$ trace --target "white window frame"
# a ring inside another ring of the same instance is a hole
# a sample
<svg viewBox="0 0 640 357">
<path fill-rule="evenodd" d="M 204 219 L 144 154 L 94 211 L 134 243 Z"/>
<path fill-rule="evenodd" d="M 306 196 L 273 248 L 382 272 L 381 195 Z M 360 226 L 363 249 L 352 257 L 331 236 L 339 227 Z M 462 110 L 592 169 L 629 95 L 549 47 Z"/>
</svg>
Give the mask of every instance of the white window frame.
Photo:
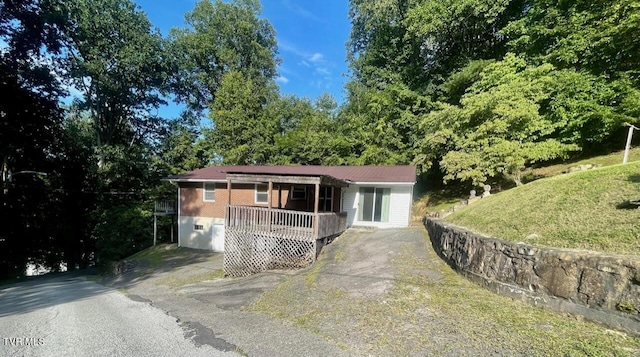
<svg viewBox="0 0 640 357">
<path fill-rule="evenodd" d="M 299 186 L 293 185 L 292 187 L 291 185 L 290 198 L 293 201 L 302 201 L 307 199 L 307 187 L 305 186 Z M 298 191 L 297 192 L 303 191 L 302 192 L 304 193 L 303 197 L 294 197 L 294 192 Z"/>
<path fill-rule="evenodd" d="M 215 202 L 215 197 L 216 185 L 215 183 L 203 182 L 203 198 L 202 196 L 203 202 Z M 206 198 L 207 191 L 211 192 L 212 191 L 213 191 L 214 197 L 213 201 Z M 207 190 L 207 185 L 212 186 L 213 186 L 213 190 Z"/>
<path fill-rule="evenodd" d="M 254 203 L 259 204 L 268 204 L 269 202 L 269 188 L 268 184 L 255 184 Z M 267 197 L 268 198 L 264 201 L 258 201 L 258 195 L 259 193 L 264 194 L 266 193 Z M 259 192 L 258 189 L 259 186 L 266 186 L 266 191 L 264 192 Z"/>
<path fill-rule="evenodd" d="M 389 222 L 391 218 L 390 219 L 391 211 L 390 213 L 391 207 L 391 202 L 389 202 L 389 216 L 386 221 L 377 221 L 373 218 L 375 218 L 375 210 L 377 207 L 376 203 L 377 189 L 389 189 L 389 199 L 391 199 L 391 188 L 382 186 L 360 186 L 358 190 L 358 197 L 357 201 L 359 202 L 362 188 L 373 188 L 374 193 L 372 205 L 372 220 L 360 220 L 359 216 L 364 208 L 358 203 L 357 214 L 356 218 L 358 222 L 363 222 L 377 224 L 384 224 Z"/>
</svg>

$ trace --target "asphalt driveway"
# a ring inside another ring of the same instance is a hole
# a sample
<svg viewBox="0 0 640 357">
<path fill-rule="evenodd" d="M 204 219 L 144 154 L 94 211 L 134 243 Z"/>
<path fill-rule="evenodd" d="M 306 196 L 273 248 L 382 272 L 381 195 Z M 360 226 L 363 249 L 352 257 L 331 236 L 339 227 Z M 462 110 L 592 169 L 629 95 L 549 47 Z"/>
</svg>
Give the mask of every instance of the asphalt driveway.
<svg viewBox="0 0 640 357">
<path fill-rule="evenodd" d="M 191 331 L 177 323 L 176 319 L 144 303 L 133 301 L 117 291 L 86 280 L 81 277 L 72 278 L 63 274 L 52 278 L 40 279 L 0 289 L 0 356 L 176 356 L 180 355 L 197 356 L 238 356 L 233 350 L 225 352 L 207 345 L 197 345 L 191 338 Z"/>
<path fill-rule="evenodd" d="M 432 250 L 424 227 L 383 230 L 350 229 L 325 248 L 314 265 L 302 270 L 271 271 L 242 278 L 223 278 L 222 273 L 223 254 L 172 247 L 166 259 L 153 267 L 131 264 L 126 273 L 103 283 L 122 292 L 131 299 L 161 310 L 176 319 L 190 341 L 197 347 L 209 347 L 219 352 L 255 356 L 523 356 L 640 355 L 640 340 L 572 317 L 563 316 L 495 295 L 457 275 Z"/>
</svg>

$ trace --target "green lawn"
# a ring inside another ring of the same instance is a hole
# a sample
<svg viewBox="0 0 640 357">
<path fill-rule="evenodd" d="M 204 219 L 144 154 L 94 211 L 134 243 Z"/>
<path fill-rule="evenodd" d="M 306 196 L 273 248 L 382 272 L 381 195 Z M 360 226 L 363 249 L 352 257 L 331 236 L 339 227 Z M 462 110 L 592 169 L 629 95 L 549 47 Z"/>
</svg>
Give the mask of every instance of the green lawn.
<svg viewBox="0 0 640 357">
<path fill-rule="evenodd" d="M 625 165 L 617 165 L 542 179 L 482 199 L 448 216 L 446 220 L 485 234 L 512 241 L 525 241 L 532 244 L 568 248 L 582 249 L 625 254 L 640 254 L 640 209 L 624 209 L 616 207 L 626 201 L 640 199 L 640 162 L 633 162 Z"/>
<path fill-rule="evenodd" d="M 457 184 L 454 182 L 449 184 L 447 188 L 443 189 L 427 191 L 424 195 L 419 195 L 414 202 L 412 210 L 414 216 L 418 217 L 422 217 L 431 213 L 435 213 L 448 210 L 459 202 L 468 198 L 468 189 L 462 189 L 463 185 Z M 575 167 L 581 165 L 591 165 L 601 167 L 616 165 L 621 164 L 624 151 L 619 151 L 608 154 L 586 158 L 581 158 L 567 161 L 559 164 L 549 165 L 542 167 L 525 169 L 523 177 L 527 178 L 524 182 L 560 175 L 568 171 L 571 167 Z M 629 162 L 640 161 L 640 147 L 630 149 Z M 482 190 L 480 187 L 475 189 L 480 194 Z"/>
<path fill-rule="evenodd" d="M 561 174 L 568 171 L 569 168 L 581 165 L 586 165 L 590 164 L 596 166 L 601 166 L 601 167 L 621 164 L 623 159 L 624 151 L 619 151 L 604 155 L 569 161 L 564 163 L 526 170 L 524 174 L 531 173 L 536 178 L 550 177 Z M 630 149 L 628 162 L 640 161 L 640 147 Z"/>
<path fill-rule="evenodd" d="M 134 262 L 140 262 L 151 267 L 156 267 L 167 259 L 179 255 L 179 249 L 177 244 L 158 244 L 158 245 L 147 248 L 127 258 L 127 260 Z"/>
</svg>

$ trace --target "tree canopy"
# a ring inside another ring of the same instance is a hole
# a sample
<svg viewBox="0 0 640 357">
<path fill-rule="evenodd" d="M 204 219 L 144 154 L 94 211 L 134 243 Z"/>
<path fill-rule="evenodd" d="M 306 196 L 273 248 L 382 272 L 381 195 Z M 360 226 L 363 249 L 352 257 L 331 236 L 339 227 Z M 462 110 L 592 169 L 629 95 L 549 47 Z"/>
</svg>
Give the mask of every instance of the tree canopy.
<svg viewBox="0 0 640 357">
<path fill-rule="evenodd" d="M 414 162 L 423 171 L 436 169 L 445 181 L 460 180 L 476 185 L 504 178 L 520 183 L 520 173 L 527 166 L 560 158 L 602 145 L 607 146 L 614 140 L 625 122 L 638 122 L 638 39 L 631 32 L 637 27 L 640 10 L 633 1 L 617 0 L 612 2 L 552 1 L 421 0 L 417 1 L 390 0 L 379 2 L 352 0 L 349 10 L 353 25 L 349 47 L 353 75 L 342 114 L 345 120 L 360 123 L 364 120 L 377 121 L 375 128 L 385 128 L 373 138 L 365 139 L 360 149 L 365 158 L 372 152 L 383 153 L 373 162 L 400 163 Z M 387 136 L 391 140 L 380 142 L 378 138 Z"/>
<path fill-rule="evenodd" d="M 8 0 L 0 2 L 0 139 L 0 213 L 8 222 L 0 233 L 0 279 L 23 274 L 27 262 L 59 270 L 61 262 L 72 268 L 123 258 L 149 244 L 154 199 L 173 197 L 175 189 L 160 178 L 214 164 L 279 165 L 415 164 L 421 173 L 448 184 L 455 182 L 474 186 L 508 180 L 520 185 L 525 168 L 622 144 L 626 123 L 637 123 L 640 113 L 640 38 L 634 34 L 640 26 L 640 7 L 632 0 L 595 1 L 519 0 L 349 0 L 349 14 L 352 24 L 346 59 L 351 70 L 342 104 L 328 93 L 312 99 L 280 94 L 276 79 L 279 63 L 275 28 L 262 15 L 259 0 L 199 0 L 185 16 L 185 25 L 163 37 L 132 0 Z M 158 110 L 171 99 L 187 108 L 178 118 L 162 118 Z M 161 229 L 168 230 L 169 222 L 161 222 Z"/>
</svg>

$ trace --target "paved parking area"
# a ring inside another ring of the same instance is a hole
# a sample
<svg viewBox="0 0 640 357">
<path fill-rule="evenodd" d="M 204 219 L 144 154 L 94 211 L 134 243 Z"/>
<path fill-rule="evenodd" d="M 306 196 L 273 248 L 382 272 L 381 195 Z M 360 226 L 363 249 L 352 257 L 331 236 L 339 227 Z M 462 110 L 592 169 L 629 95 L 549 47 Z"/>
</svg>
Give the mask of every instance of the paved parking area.
<svg viewBox="0 0 640 357">
<path fill-rule="evenodd" d="M 323 250 L 315 264 L 303 270 L 271 271 L 244 278 L 223 278 L 221 273 L 223 254 L 199 251 L 187 251 L 187 258 L 176 261 L 170 260 L 153 269 L 128 273 L 108 285 L 124 289 L 131 298 L 145 301 L 178 319 L 196 343 L 251 356 L 425 356 L 463 356 L 640 355 L 640 340 L 578 319 L 553 313 L 496 295 L 468 281 L 451 270 L 434 252 L 423 226 L 403 229 L 368 230 L 350 229 Z"/>
</svg>

